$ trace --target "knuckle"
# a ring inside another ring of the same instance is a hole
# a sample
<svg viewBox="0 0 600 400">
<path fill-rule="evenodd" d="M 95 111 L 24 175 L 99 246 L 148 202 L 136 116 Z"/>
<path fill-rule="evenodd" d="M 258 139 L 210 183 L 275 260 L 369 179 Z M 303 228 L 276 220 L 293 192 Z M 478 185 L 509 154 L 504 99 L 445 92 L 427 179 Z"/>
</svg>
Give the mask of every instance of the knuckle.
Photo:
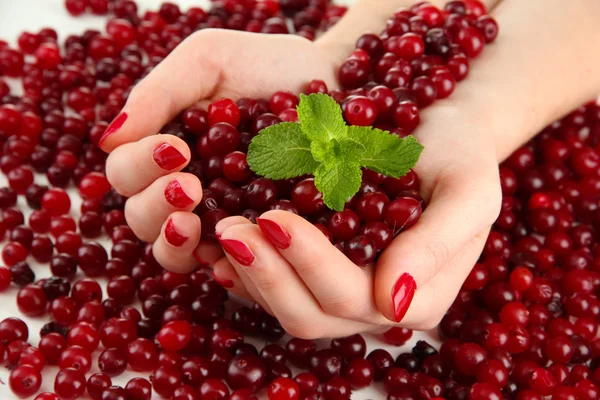
<svg viewBox="0 0 600 400">
<path fill-rule="evenodd" d="M 414 325 L 413 329 L 421 331 L 428 331 L 437 328 L 441 321 L 443 317 L 443 314 L 438 313 L 434 313 L 436 314 L 429 316 L 421 321 L 420 321 Z"/>
<path fill-rule="evenodd" d="M 130 185 L 128 185 L 123 175 L 122 170 L 119 166 L 122 161 L 122 157 L 120 147 L 117 147 L 108 157 L 106 163 L 105 171 L 106 177 L 109 182 L 116 192 L 123 196 L 127 197 L 131 197 L 136 193 Z"/>
<path fill-rule="evenodd" d="M 330 299 L 323 304 L 322 307 L 325 313 L 332 316 L 344 319 L 357 319 L 363 315 L 363 311 L 364 305 L 359 302 L 355 299 L 351 298 L 341 298 L 337 299 Z"/>
<path fill-rule="evenodd" d="M 484 191 L 481 203 L 484 208 L 484 214 L 486 226 L 492 225 L 494 223 L 501 211 L 502 197 L 501 189 L 499 180 L 496 185 L 496 182 Z"/>
<path fill-rule="evenodd" d="M 127 199 L 125 206 L 124 213 L 127 224 L 132 230 L 137 237 L 141 240 L 147 242 L 152 242 L 157 238 L 150 234 L 150 232 L 147 227 L 147 221 L 136 211 L 140 208 L 133 204 L 132 199 Z"/>
<path fill-rule="evenodd" d="M 426 251 L 424 257 L 425 261 L 424 266 L 429 271 L 431 275 L 429 278 L 431 278 L 435 272 L 444 265 L 446 264 L 450 257 L 450 250 L 447 244 L 444 240 L 438 239 L 434 239 L 427 242 L 425 246 Z"/>
<path fill-rule="evenodd" d="M 308 340 L 312 340 L 317 339 L 321 337 L 323 332 L 319 326 L 315 324 L 309 324 L 304 321 L 286 320 L 281 321 L 282 328 L 289 334 L 297 338 Z"/>
</svg>

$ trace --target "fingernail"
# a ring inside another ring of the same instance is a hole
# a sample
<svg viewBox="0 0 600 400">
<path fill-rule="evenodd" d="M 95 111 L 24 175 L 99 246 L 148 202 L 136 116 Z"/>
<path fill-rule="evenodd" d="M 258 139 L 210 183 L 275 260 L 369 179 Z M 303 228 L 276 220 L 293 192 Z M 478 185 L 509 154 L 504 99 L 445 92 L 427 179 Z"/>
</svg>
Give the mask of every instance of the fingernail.
<svg viewBox="0 0 600 400">
<path fill-rule="evenodd" d="M 174 246 L 179 247 L 183 245 L 187 241 L 188 237 L 182 235 L 177 231 L 174 223 L 172 218 L 170 218 L 167 223 L 165 230 L 165 237 L 168 243 Z"/>
<path fill-rule="evenodd" d="M 172 170 L 182 165 L 187 161 L 185 157 L 175 147 L 168 143 L 162 143 L 154 150 L 153 154 L 153 158 L 157 165 L 161 168 L 165 170 Z"/>
<path fill-rule="evenodd" d="M 407 273 L 403 273 L 398 279 L 394 285 L 391 293 L 394 310 L 394 317 L 396 322 L 400 322 L 404 317 L 411 303 L 417 286 L 413 277 Z"/>
<path fill-rule="evenodd" d="M 213 279 L 220 285 L 225 288 L 231 288 L 235 285 L 234 284 L 232 280 L 225 279 L 221 279 L 217 277 L 214 271 L 213 270 L 212 275 Z"/>
<path fill-rule="evenodd" d="M 280 249 L 286 249 L 290 247 L 291 241 L 291 237 L 287 231 L 283 229 L 280 225 L 273 221 L 268 219 L 257 218 L 257 223 L 259 227 L 268 240 L 275 246 Z"/>
<path fill-rule="evenodd" d="M 250 248 L 246 244 L 242 242 L 237 240 L 225 239 L 218 239 L 225 251 L 229 254 L 240 264 L 246 266 L 250 266 L 255 258 L 255 257 Z"/>
<path fill-rule="evenodd" d="M 190 206 L 194 202 L 184 191 L 181 185 L 177 180 L 173 180 L 165 187 L 164 194 L 165 198 L 169 203 L 175 207 L 180 208 L 184 208 Z"/>
<path fill-rule="evenodd" d="M 108 126 L 104 133 L 101 137 L 99 141 L 98 145 L 102 145 L 103 141 L 107 139 L 107 137 L 114 133 L 121 128 L 123 124 L 124 124 L 128 117 L 127 113 L 123 112 L 121 112 Z"/>
</svg>

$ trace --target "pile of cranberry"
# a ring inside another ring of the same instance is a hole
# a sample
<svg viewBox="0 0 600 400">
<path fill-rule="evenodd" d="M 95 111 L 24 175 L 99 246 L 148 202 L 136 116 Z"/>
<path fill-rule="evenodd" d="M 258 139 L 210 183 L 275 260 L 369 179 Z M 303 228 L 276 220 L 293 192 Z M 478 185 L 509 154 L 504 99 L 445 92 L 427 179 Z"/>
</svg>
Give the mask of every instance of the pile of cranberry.
<svg viewBox="0 0 600 400">
<path fill-rule="evenodd" d="M 360 335 L 332 340 L 329 348 L 319 348 L 313 340 L 286 337 L 278 321 L 256 306 L 226 311 L 227 291 L 215 282 L 204 268 L 185 275 L 164 271 L 153 258 L 150 244 L 140 243 L 126 223 L 123 212 L 124 198 L 112 191 L 103 173 L 106 155 L 94 145 L 125 102 L 131 87 L 195 30 L 214 27 L 269 33 L 295 33 L 310 39 L 336 22 L 346 10 L 325 0 L 215 0 L 208 11 L 192 7 L 184 13 L 171 2 L 140 16 L 133 0 L 65 0 L 68 11 L 75 16 L 87 11 L 113 14 L 105 33 L 90 30 L 67 38 L 61 52 L 53 29 L 19 35 L 17 49 L 0 42 L 0 76 L 20 79 L 24 94 L 16 97 L 0 77 L 0 167 L 10 185 L 0 190 L 0 235 L 8 240 L 1 250 L 0 290 L 18 286 L 17 306 L 26 317 L 50 316 L 36 348 L 28 343 L 28 326 L 17 317 L 0 321 L 0 358 L 11 371 L 8 384 L 17 397 L 31 397 L 39 391 L 43 366 L 58 365 L 53 392 L 37 395 L 36 400 L 72 400 L 88 394 L 95 400 L 149 400 L 152 392 L 171 400 L 249 400 L 266 391 L 270 400 L 350 399 L 351 391 L 382 381 L 390 400 L 410 399 L 537 400 L 550 395 L 556 400 L 600 399 L 600 340 L 596 340 L 600 315 L 600 251 L 596 226 L 600 225 L 600 107 L 591 102 L 545 129 L 531 142 L 514 153 L 501 168 L 503 206 L 482 255 L 439 328 L 444 341 L 439 351 L 423 341 L 396 358 L 381 348 L 366 354 L 366 343 Z M 220 100 L 206 110 L 189 108 L 162 131 L 185 139 L 195 151 L 187 171 L 200 177 L 206 190 L 197 212 L 203 220 L 204 240 L 214 239 L 214 225 L 225 216 L 240 214 L 252 219 L 268 209 L 284 209 L 307 217 L 359 266 L 373 261 L 397 233 L 414 225 L 422 211 L 418 176 L 413 172 L 398 180 L 365 170 L 361 190 L 339 214 L 326 209 L 311 178 L 275 182 L 253 176 L 244 159 L 248 143 L 261 129 L 279 122 L 296 120 L 297 95 L 278 91 L 269 99 Z M 477 0 L 450 1 L 442 11 L 425 3 L 394 13 L 381 35 L 365 34 L 338 73 L 342 90 L 329 90 L 321 80 L 308 83 L 306 93 L 325 92 L 339 101 L 349 125 L 373 125 L 405 137 L 419 124 L 419 109 L 451 94 L 457 82 L 467 77 L 470 63 L 499 32 L 496 24 Z M 75 183 L 83 200 L 78 221 L 69 215 L 71 202 L 65 188 Z M 396 327 L 383 335 L 387 342 L 400 346 L 410 339 L 412 331 Z M 129 368 L 151 378 L 133 378 L 125 387 L 113 386 L 111 379 Z M 49 264 L 52 278 L 37 280 L 28 259 Z M 110 254 L 94 240 L 105 232 L 114 242 Z M 243 340 L 245 336 L 272 342 L 260 350 Z M 27 217 L 15 206 L 21 196 L 32 210 Z M 49 185 L 34 183 L 35 173 L 45 174 Z M 97 352 L 98 373 L 86 377 Z M 104 292 L 95 278 L 109 278 Z M 308 370 L 293 376 L 291 366 Z M 142 307 L 131 306 L 137 297 Z"/>
</svg>

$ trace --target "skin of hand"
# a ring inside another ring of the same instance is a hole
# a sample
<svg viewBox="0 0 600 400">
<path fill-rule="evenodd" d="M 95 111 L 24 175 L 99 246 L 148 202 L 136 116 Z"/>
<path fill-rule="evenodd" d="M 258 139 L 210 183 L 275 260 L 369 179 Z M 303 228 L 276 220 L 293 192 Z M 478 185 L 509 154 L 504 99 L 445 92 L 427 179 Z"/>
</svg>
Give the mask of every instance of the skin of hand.
<svg viewBox="0 0 600 400">
<path fill-rule="evenodd" d="M 600 56 L 589 51 L 588 44 L 600 42 L 600 4 L 593 0 L 565 4 L 559 0 L 506 0 L 486 4 L 500 25 L 501 35 L 471 66 L 470 77 L 459 84 L 450 99 L 438 101 L 421 113 L 421 124 L 414 133 L 426 149 L 415 169 L 421 179 L 421 194 L 428 204 L 418 224 L 397 236 L 373 267 L 357 268 L 312 225 L 294 214 L 273 210 L 262 215 L 257 226 L 241 217 L 228 217 L 216 226 L 226 257 L 216 245 L 198 244 L 200 221 L 190 212 L 201 198 L 200 182 L 175 171 L 165 171 L 152 164 L 152 150 L 167 140 L 189 160 L 188 146 L 173 137 L 151 135 L 182 109 L 201 99 L 217 99 L 221 97 L 261 97 L 281 89 L 296 90 L 313 78 L 325 79 L 334 88 L 335 67 L 339 61 L 333 50 L 322 52 L 336 42 L 332 35 L 339 35 L 341 46 L 350 45 L 366 29 L 377 31 L 381 28 L 360 26 L 360 32 L 352 31 L 353 10 L 316 44 L 297 44 L 306 63 L 299 69 L 288 57 L 291 41 L 281 45 L 285 50 L 271 47 L 284 38 L 251 37 L 237 32 L 206 32 L 204 38 L 223 42 L 208 44 L 192 36 L 135 88 L 124 110 L 129 115 L 122 127 L 103 141 L 102 148 L 112 152 L 107 163 L 107 175 L 117 190 L 131 197 L 125 210 L 128 222 L 140 238 L 155 242 L 155 255 L 166 267 L 183 272 L 195 266 L 191 254 L 213 266 L 215 278 L 239 296 L 253 299 L 279 320 L 288 333 L 301 338 L 333 337 L 392 326 L 401 318 L 401 326 L 417 329 L 433 329 L 439 322 L 481 253 L 488 233 L 500 209 L 501 195 L 497 164 L 553 119 L 557 118 L 600 92 L 600 74 L 594 70 Z M 184 210 L 171 209 L 162 196 L 167 183 L 176 178 L 194 201 Z M 165 240 L 163 231 L 171 218 L 180 234 L 189 237 L 181 247 L 174 247 Z M 256 62 L 258 53 L 270 61 L 246 73 L 246 56 Z M 243 58 L 241 63 L 222 64 L 219 51 Z M 276 73 L 272 65 L 285 66 L 298 75 Z M 250 43 L 261 52 L 247 56 Z M 381 0 L 383 4 L 408 5 L 399 1 Z M 578 39 L 567 35 L 576 28 Z M 158 216 L 152 221 L 146 217 L 151 212 Z M 208 45 L 218 52 L 216 56 L 206 49 Z M 157 115 L 144 113 L 150 107 Z"/>
</svg>

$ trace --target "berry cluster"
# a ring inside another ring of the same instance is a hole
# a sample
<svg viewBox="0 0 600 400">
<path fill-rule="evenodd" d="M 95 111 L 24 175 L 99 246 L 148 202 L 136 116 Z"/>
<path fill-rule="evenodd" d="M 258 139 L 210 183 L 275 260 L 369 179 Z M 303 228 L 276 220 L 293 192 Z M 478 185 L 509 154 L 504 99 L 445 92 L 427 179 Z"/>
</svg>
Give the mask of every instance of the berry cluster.
<svg viewBox="0 0 600 400">
<path fill-rule="evenodd" d="M 361 335 L 332 340 L 329 348 L 318 348 L 314 341 L 293 338 L 275 345 L 285 334 L 278 322 L 257 306 L 239 308 L 225 319 L 226 292 L 204 268 L 185 275 L 164 271 L 153 258 L 150 244 L 140 243 L 126 223 L 123 212 L 124 198 L 112 191 L 104 175 L 105 154 L 94 145 L 126 101 L 130 88 L 194 30 L 213 27 L 268 33 L 295 33 L 310 39 L 336 22 L 346 10 L 325 0 L 214 1 L 210 10 L 191 8 L 184 13 L 173 3 L 164 3 L 158 11 L 139 15 L 134 0 L 65 0 L 69 13 L 113 13 L 104 33 L 90 30 L 67 38 L 62 52 L 53 29 L 19 35 L 17 50 L 0 41 L 0 76 L 21 78 L 23 96 L 15 96 L 0 77 L 0 167 L 10 185 L 0 190 L 0 236 L 8 240 L 1 250 L 0 290 L 19 286 L 16 302 L 21 313 L 29 317 L 50 316 L 36 348 L 29 344 L 29 327 L 16 317 L 0 321 L 0 357 L 11 370 L 9 385 L 17 397 L 31 397 L 40 389 L 44 365 L 58 365 L 53 392 L 37 395 L 36 400 L 77 399 L 87 393 L 95 400 L 148 400 L 153 392 L 174 400 L 250 400 L 263 388 L 271 400 L 306 399 L 349 399 L 352 391 L 382 381 L 390 399 L 503 399 L 535 400 L 552 395 L 554 399 L 600 399 L 600 342 L 597 338 L 600 313 L 600 251 L 596 227 L 600 222 L 600 107 L 591 102 L 545 129 L 530 143 L 515 152 L 501 168 L 503 207 L 482 255 L 439 328 L 445 342 L 439 350 L 419 341 L 410 352 L 394 356 L 379 348 L 368 353 Z M 362 188 L 341 213 L 326 210 L 311 178 L 275 182 L 255 177 L 247 167 L 245 152 L 250 141 L 261 129 L 282 121 L 296 121 L 297 95 L 278 91 L 269 99 L 219 100 L 205 110 L 192 107 L 163 129 L 189 142 L 195 158 L 186 169 L 200 178 L 206 189 L 197 213 L 203 218 L 203 239 L 214 238 L 214 224 L 228 215 L 242 214 L 252 220 L 268 209 L 288 210 L 308 218 L 353 261 L 361 266 L 373 261 L 397 233 L 415 224 L 422 212 L 418 175 L 412 172 L 397 180 L 365 170 Z M 380 35 L 364 34 L 338 74 L 342 89 L 329 90 L 321 80 L 308 83 L 306 93 L 326 92 L 340 103 L 348 124 L 380 127 L 401 136 L 409 135 L 419 124 L 419 110 L 452 93 L 456 83 L 467 77 L 470 61 L 498 34 L 498 27 L 478 0 L 457 0 L 440 10 L 426 3 L 396 12 Z M 64 188 L 75 183 L 83 200 L 78 221 L 71 216 L 71 201 Z M 150 380 L 135 377 L 125 387 L 113 386 L 112 379 L 127 369 L 151 374 Z M 401 346 L 411 338 L 411 330 L 395 328 L 383 335 L 387 342 Z M 51 278 L 37 280 L 27 258 L 50 265 Z M 114 242 L 110 254 L 93 240 L 105 232 Z M 260 351 L 243 337 L 259 337 L 268 342 Z M 32 210 L 27 217 L 15 206 L 21 196 Z M 35 173 L 45 174 L 50 186 L 35 183 Z M 310 371 L 292 376 L 291 365 Z M 108 277 L 105 292 L 95 278 Z M 86 377 L 95 361 L 100 372 Z M 88 277 L 76 280 L 78 269 Z M 102 348 L 96 361 L 91 354 Z"/>
<path fill-rule="evenodd" d="M 195 211 L 202 218 L 204 239 L 214 238 L 214 226 L 220 220 L 230 215 L 242 215 L 253 221 L 261 213 L 270 209 L 286 210 L 305 217 L 320 229 L 350 260 L 361 266 L 373 262 L 380 251 L 387 247 L 395 235 L 415 224 L 423 211 L 423 200 L 419 194 L 419 178 L 413 171 L 398 180 L 364 169 L 362 188 L 348 201 L 344 212 L 333 212 L 326 208 L 312 178 L 298 178 L 282 181 L 274 181 L 254 176 L 247 165 L 245 153 L 251 140 L 260 130 L 280 122 L 297 122 L 298 97 L 291 92 L 278 91 L 267 100 L 242 98 L 236 102 L 226 99 L 212 103 L 206 111 L 196 107 L 186 110 L 179 119 L 168 126 L 168 130 L 177 134 L 195 148 L 198 157 L 186 169 L 201 180 L 205 189 L 202 202 Z M 410 134 L 420 122 L 419 110 L 451 94 L 457 82 L 467 77 L 470 59 L 479 55 L 487 42 L 493 41 L 498 31 L 495 21 L 485 14 L 479 2 L 451 2 L 444 11 L 427 4 L 419 4 L 408 10 L 398 10 L 388 22 L 386 28 L 380 35 L 366 34 L 358 39 L 356 49 L 340 67 L 338 77 L 343 89 L 329 90 L 324 82 L 316 80 L 307 84 L 306 93 L 327 93 L 342 105 L 344 118 L 351 125 L 374 126 L 404 137 Z"/>
</svg>

